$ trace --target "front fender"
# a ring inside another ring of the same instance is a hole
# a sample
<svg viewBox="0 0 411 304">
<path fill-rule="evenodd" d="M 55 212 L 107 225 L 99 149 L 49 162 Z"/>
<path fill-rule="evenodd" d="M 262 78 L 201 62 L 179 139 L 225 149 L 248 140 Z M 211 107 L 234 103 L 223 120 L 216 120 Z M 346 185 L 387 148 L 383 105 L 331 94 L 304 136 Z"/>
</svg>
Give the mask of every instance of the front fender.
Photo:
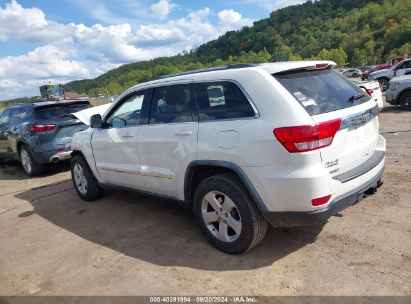
<svg viewBox="0 0 411 304">
<path fill-rule="evenodd" d="M 77 153 L 79 152 L 83 155 L 87 162 L 94 175 L 100 183 L 101 179 L 96 168 L 94 157 L 91 144 L 92 135 L 95 129 L 89 128 L 83 131 L 75 133 L 72 139 L 71 146 L 73 153 Z"/>
</svg>

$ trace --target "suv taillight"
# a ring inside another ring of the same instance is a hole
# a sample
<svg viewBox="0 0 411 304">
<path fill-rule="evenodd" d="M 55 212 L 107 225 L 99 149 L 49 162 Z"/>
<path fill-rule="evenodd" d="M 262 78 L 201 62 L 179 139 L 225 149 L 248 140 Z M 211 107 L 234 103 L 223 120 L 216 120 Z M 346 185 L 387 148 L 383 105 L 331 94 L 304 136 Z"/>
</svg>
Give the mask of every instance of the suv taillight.
<svg viewBox="0 0 411 304">
<path fill-rule="evenodd" d="M 371 96 L 374 92 L 372 89 L 366 89 L 367 94 Z M 388 86 L 387 87 L 388 89 Z"/>
<path fill-rule="evenodd" d="M 341 119 L 337 119 L 312 125 L 297 126 L 291 127 L 277 128 L 272 131 L 277 139 L 289 152 L 294 153 L 310 151 L 322 148 L 331 145 L 331 144 L 336 133 L 340 128 L 341 124 Z"/>
<path fill-rule="evenodd" d="M 37 133 L 41 133 L 54 130 L 56 126 L 52 124 L 45 124 L 47 125 L 39 124 L 35 124 L 33 125 L 29 125 L 28 128 L 31 132 Z"/>
</svg>

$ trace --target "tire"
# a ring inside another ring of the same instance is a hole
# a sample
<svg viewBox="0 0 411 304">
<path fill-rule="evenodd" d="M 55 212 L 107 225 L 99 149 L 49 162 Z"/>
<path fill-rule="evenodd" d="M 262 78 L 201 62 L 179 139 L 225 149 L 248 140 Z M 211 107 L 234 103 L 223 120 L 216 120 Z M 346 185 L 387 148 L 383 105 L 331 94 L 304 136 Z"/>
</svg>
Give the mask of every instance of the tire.
<svg viewBox="0 0 411 304">
<path fill-rule="evenodd" d="M 198 186 L 195 192 L 193 203 L 193 212 L 198 225 L 201 231 L 209 242 L 218 249 L 224 252 L 232 254 L 238 254 L 249 250 L 257 245 L 264 237 L 267 231 L 268 223 L 259 211 L 251 198 L 239 179 L 235 175 L 229 174 L 219 174 L 204 179 Z"/>
<path fill-rule="evenodd" d="M 41 174 L 43 171 L 43 166 L 35 161 L 30 152 L 27 148 L 26 146 L 22 145 L 19 150 L 19 155 L 21 164 L 24 171 L 29 177 L 32 177 Z"/>
<path fill-rule="evenodd" d="M 97 180 L 88 165 L 86 161 L 82 155 L 75 155 L 71 160 L 71 175 L 75 190 L 82 200 L 87 201 L 91 201 L 95 200 L 99 198 L 104 194 L 104 190 L 99 184 Z"/>
<path fill-rule="evenodd" d="M 378 81 L 382 92 L 385 92 L 387 86 L 389 82 L 389 79 L 385 78 L 381 78 L 376 80 Z"/>
<path fill-rule="evenodd" d="M 400 104 L 402 109 L 406 110 L 411 111 L 411 91 L 407 91 L 403 93 L 402 94 L 400 97 Z"/>
</svg>

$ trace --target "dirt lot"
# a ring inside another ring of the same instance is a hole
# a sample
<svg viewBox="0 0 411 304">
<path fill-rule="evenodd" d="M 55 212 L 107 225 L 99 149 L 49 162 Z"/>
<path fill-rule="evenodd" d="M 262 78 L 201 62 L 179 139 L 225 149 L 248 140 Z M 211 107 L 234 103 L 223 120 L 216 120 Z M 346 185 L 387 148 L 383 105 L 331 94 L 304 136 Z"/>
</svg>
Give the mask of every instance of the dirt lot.
<svg viewBox="0 0 411 304">
<path fill-rule="evenodd" d="M 382 132 L 387 139 L 388 151 L 384 184 L 377 194 L 333 217 L 326 226 L 314 228 L 270 229 L 262 244 L 250 252 L 237 256 L 226 255 L 212 248 L 201 235 L 189 213 L 172 202 L 129 193 L 113 191 L 99 201 L 88 203 L 80 201 L 73 189 L 67 166 L 63 165 L 38 178 L 28 180 L 15 162 L 0 168 L 0 295 L 179 295 L 205 294 L 212 295 L 411 295 L 411 112 L 404 112 L 397 108 L 387 106 L 381 116 Z"/>
</svg>

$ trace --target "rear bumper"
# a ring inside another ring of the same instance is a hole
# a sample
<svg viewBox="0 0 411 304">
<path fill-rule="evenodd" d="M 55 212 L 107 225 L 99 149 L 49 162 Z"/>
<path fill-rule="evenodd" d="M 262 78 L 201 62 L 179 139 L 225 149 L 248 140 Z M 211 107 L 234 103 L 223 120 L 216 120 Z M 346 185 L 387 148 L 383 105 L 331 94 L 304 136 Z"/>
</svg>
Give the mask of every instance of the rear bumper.
<svg viewBox="0 0 411 304">
<path fill-rule="evenodd" d="M 70 159 L 72 151 L 70 149 L 69 151 L 59 152 L 54 151 L 40 152 L 32 152 L 32 155 L 36 162 L 43 164 L 48 163 L 61 161 L 65 160 Z"/>
<path fill-rule="evenodd" d="M 281 227 L 310 226 L 325 224 L 330 217 L 342 210 L 355 204 L 365 197 L 376 192 L 376 189 L 382 184 L 381 180 L 384 170 L 384 166 L 379 172 L 366 182 L 357 188 L 347 193 L 343 196 L 338 198 L 328 205 L 326 208 L 310 212 L 263 212 L 263 214 L 272 226 Z"/>
<path fill-rule="evenodd" d="M 57 162 L 64 160 L 67 160 L 71 158 L 71 154 L 72 152 L 71 150 L 69 151 L 59 152 L 54 154 L 51 156 L 49 161 L 54 163 Z"/>
</svg>

